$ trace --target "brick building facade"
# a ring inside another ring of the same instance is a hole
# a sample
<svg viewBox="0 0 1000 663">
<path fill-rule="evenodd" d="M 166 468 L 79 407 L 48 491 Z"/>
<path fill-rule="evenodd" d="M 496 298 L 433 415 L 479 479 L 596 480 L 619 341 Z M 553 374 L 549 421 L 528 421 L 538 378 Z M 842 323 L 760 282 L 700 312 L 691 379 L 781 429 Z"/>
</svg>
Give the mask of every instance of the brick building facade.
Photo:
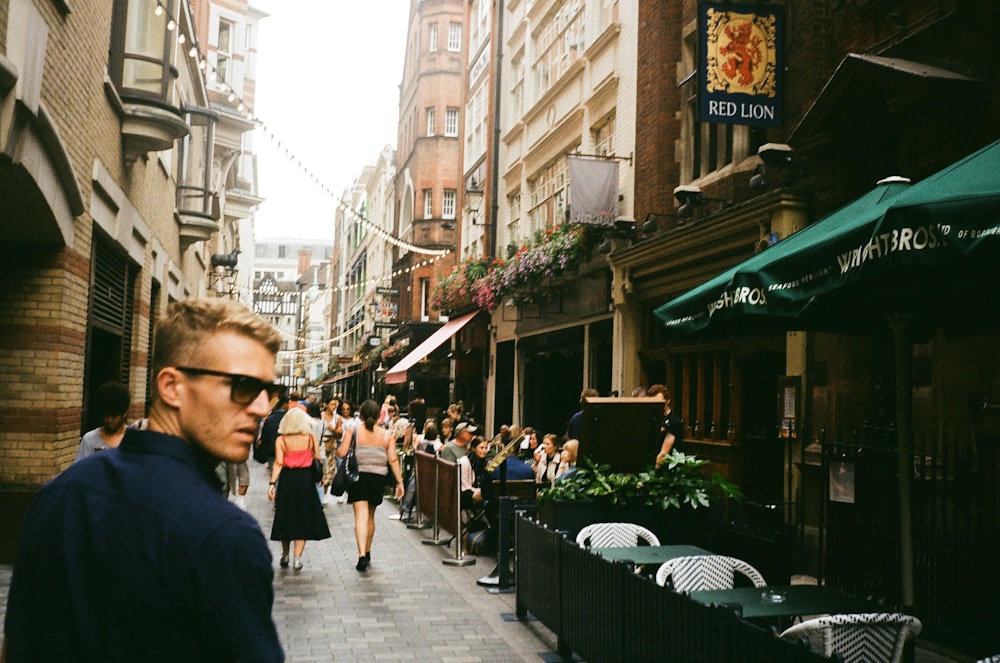
<svg viewBox="0 0 1000 663">
<path fill-rule="evenodd" d="M 0 251 L 0 305 L 5 312 L 0 323 L 0 557 L 10 557 L 23 510 L 36 489 L 71 463 L 82 433 L 96 425 L 88 407 L 90 394 L 102 383 L 113 379 L 126 383 L 133 397 L 128 418 L 141 418 L 148 391 L 152 327 L 158 312 L 171 301 L 206 294 L 214 236 L 221 231 L 218 189 L 213 176 L 226 172 L 217 168 L 212 129 L 218 120 L 199 63 L 206 51 L 189 54 L 190 45 L 199 43 L 190 6 L 184 2 L 159 5 L 138 0 L 59 2 L 6 0 L 0 3 L 0 223 L 4 237 Z M 148 28 L 140 34 L 128 33 L 140 23 Z"/>
</svg>

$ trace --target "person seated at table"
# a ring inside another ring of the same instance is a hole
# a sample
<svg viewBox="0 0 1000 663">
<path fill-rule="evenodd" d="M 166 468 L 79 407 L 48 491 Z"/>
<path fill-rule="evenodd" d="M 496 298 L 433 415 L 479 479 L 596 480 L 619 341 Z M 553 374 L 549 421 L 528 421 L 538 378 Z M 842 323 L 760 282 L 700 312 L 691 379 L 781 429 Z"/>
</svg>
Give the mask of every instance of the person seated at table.
<svg viewBox="0 0 1000 663">
<path fill-rule="evenodd" d="M 483 437 L 475 436 L 469 444 L 469 453 L 458 459 L 460 478 L 461 508 L 466 509 L 476 509 L 484 505 L 485 500 L 482 489 L 484 481 L 488 481 L 486 470 L 486 458 L 489 447 L 488 443 Z"/>
<path fill-rule="evenodd" d="M 559 452 L 557 442 L 558 436 L 553 433 L 549 433 L 544 436 L 540 451 L 536 458 L 534 470 L 536 483 L 543 485 L 550 485 L 557 475 L 562 464 L 562 459 Z"/>
<path fill-rule="evenodd" d="M 570 439 L 565 442 L 560 451 L 561 458 L 562 462 L 559 467 L 554 482 L 568 478 L 576 474 L 576 465 L 579 443 L 578 439 Z"/>
<path fill-rule="evenodd" d="M 528 426 L 523 428 L 522 433 L 522 439 L 518 447 L 518 457 L 529 464 L 534 465 L 536 453 L 539 447 L 536 431 L 533 427 Z"/>
</svg>

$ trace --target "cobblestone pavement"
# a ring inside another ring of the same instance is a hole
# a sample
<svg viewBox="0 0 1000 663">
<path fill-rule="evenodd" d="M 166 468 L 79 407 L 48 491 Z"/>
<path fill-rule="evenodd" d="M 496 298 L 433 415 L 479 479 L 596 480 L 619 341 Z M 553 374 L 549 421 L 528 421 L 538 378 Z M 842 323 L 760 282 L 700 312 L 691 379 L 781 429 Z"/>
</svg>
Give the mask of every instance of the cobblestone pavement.
<svg viewBox="0 0 1000 663">
<path fill-rule="evenodd" d="M 495 559 L 480 557 L 475 565 L 461 567 L 442 564 L 443 559 L 454 556 L 454 548 L 421 544 L 431 531 L 411 529 L 389 517 L 398 513 L 396 505 L 387 501 L 376 512 L 377 526 L 370 569 L 365 573 L 357 572 L 352 507 L 332 501 L 325 509 L 332 537 L 324 541 L 307 543 L 301 571 L 279 568 L 280 544 L 273 542 L 275 603 L 273 613 L 289 663 L 344 661 L 406 661 L 436 663 L 539 661 L 557 660 L 554 636 L 537 621 L 519 622 L 510 618 L 514 610 L 514 594 L 492 594 L 476 584 L 476 579 L 492 571 Z M 257 518 L 268 539 L 273 514 L 266 496 L 268 477 L 266 467 L 250 460 L 251 484 L 246 501 L 247 510 Z M 12 566 L 0 564 L 0 624 L 4 614 Z"/>
<path fill-rule="evenodd" d="M 289 663 L 344 661 L 409 661 L 425 663 L 532 662 L 560 660 L 555 651 L 555 636 L 537 621 L 520 622 L 514 619 L 514 594 L 492 594 L 476 584 L 476 579 L 490 572 L 496 560 L 480 557 L 475 565 L 461 567 L 442 564 L 444 559 L 454 556 L 454 548 L 421 544 L 431 531 L 411 529 L 389 517 L 397 513 L 395 504 L 387 501 L 377 511 L 377 529 L 373 546 L 371 568 L 364 574 L 355 571 L 356 553 L 353 531 L 353 515 L 350 505 L 332 502 L 325 508 L 332 538 L 306 544 L 303 570 L 279 569 L 280 544 L 271 543 L 275 569 L 275 600 L 273 613 Z M 259 521 L 266 537 L 270 533 L 272 510 L 266 496 L 268 473 L 264 466 L 251 461 L 251 484 L 245 506 Z M 4 614 L 12 566 L 0 565 L 0 624 Z M 915 663 L 946 663 L 955 659 L 917 648 Z"/>
</svg>

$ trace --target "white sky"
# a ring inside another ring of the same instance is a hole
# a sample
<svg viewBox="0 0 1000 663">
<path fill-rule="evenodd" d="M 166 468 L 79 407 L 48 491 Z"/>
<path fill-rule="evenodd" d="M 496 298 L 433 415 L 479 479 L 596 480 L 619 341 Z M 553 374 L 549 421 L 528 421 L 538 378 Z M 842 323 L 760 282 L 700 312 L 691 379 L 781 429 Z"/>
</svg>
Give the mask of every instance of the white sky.
<svg viewBox="0 0 1000 663">
<path fill-rule="evenodd" d="M 308 177 L 307 169 L 339 197 L 367 165 L 375 163 L 384 145 L 396 145 L 399 91 L 403 65 L 410 0 L 251 0 L 251 5 L 270 15 L 259 23 L 255 114 L 282 143 L 279 149 L 259 128 L 254 137 L 254 150 L 258 158 L 260 195 L 266 199 L 256 213 L 255 234 L 258 239 L 288 238 L 332 240 L 336 202 Z M 289 149 L 302 163 L 302 168 L 288 159 L 283 150 Z"/>
</svg>

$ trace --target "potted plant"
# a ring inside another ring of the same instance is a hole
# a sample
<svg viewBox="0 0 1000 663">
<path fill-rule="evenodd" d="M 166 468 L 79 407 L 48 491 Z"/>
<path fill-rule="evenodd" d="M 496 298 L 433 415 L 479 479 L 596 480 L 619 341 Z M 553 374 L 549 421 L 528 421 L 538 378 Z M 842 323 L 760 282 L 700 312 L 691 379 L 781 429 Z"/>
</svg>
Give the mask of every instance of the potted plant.
<svg viewBox="0 0 1000 663">
<path fill-rule="evenodd" d="M 573 536 L 584 526 L 596 522 L 632 522 L 650 528 L 663 543 L 700 543 L 708 536 L 708 508 L 719 498 L 742 499 L 742 494 L 736 486 L 717 473 L 707 477 L 704 469 L 709 461 L 674 450 L 658 468 L 650 467 L 640 473 L 611 473 L 607 465 L 595 465 L 585 457 L 572 474 L 561 479 L 538 494 L 540 520 L 552 528 L 567 531 Z"/>
</svg>

